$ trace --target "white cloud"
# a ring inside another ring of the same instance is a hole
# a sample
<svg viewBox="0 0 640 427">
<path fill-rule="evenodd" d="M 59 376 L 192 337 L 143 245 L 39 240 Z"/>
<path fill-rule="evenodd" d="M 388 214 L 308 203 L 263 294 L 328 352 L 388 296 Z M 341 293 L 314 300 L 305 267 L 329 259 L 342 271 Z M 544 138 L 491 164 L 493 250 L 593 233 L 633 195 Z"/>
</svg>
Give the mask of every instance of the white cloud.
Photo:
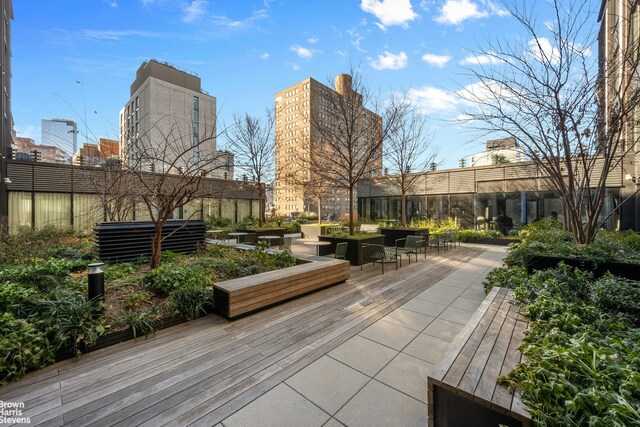
<svg viewBox="0 0 640 427">
<path fill-rule="evenodd" d="M 441 55 L 431 54 L 427 53 L 422 56 L 422 60 L 428 64 L 434 66 L 438 68 L 443 68 L 453 57 L 446 55 Z"/>
<path fill-rule="evenodd" d="M 460 65 L 479 65 L 496 64 L 501 62 L 499 58 L 490 52 L 487 54 L 476 55 L 474 54 L 468 56 L 460 61 Z"/>
<path fill-rule="evenodd" d="M 432 86 L 425 86 L 420 88 L 412 88 L 408 90 L 407 94 L 413 105 L 423 113 L 428 114 L 448 112 L 455 112 L 460 99 L 455 94 Z"/>
<path fill-rule="evenodd" d="M 493 15 L 498 15 L 496 16 L 504 17 L 510 15 L 510 12 L 498 4 L 495 3 L 490 0 L 484 0 L 483 2 L 489 9 Z"/>
<path fill-rule="evenodd" d="M 271 57 L 270 56 L 268 52 L 264 52 L 260 54 L 259 53 L 259 58 L 263 60 L 267 60 Z"/>
<path fill-rule="evenodd" d="M 554 64 L 558 62 L 560 58 L 559 52 L 557 48 L 553 46 L 549 40 L 544 37 L 535 39 L 531 39 L 528 43 L 531 52 L 536 59 L 537 60 L 544 63 L 550 63 Z"/>
<path fill-rule="evenodd" d="M 442 7 L 439 15 L 434 18 L 435 21 L 442 24 L 457 25 L 468 19 L 475 19 L 484 18 L 489 16 L 489 12 L 479 9 L 477 4 L 469 0 L 447 0 Z"/>
<path fill-rule="evenodd" d="M 361 52 L 367 52 L 361 47 L 361 43 L 364 39 L 364 36 L 363 36 L 354 28 L 350 29 L 346 31 L 349 36 L 350 36 L 351 40 L 351 42 L 356 49 Z"/>
<path fill-rule="evenodd" d="M 391 52 L 386 51 L 382 54 L 375 60 L 370 60 L 370 65 L 375 69 L 380 70 L 384 69 L 399 70 L 405 68 L 408 64 L 408 57 L 406 53 L 402 51 L 398 54 L 391 53 Z"/>
<path fill-rule="evenodd" d="M 308 48 L 303 47 L 299 45 L 294 45 L 290 47 L 290 50 L 294 52 L 301 58 L 305 59 L 309 59 L 313 57 L 314 53 L 314 51 Z"/>
<path fill-rule="evenodd" d="M 154 38 L 163 37 L 163 34 L 159 33 L 137 30 L 100 30 L 84 29 L 81 33 L 83 37 L 87 39 L 100 40 L 119 40 L 126 37 L 135 37 Z"/>
<path fill-rule="evenodd" d="M 294 63 L 289 62 L 285 64 L 290 67 L 292 70 L 296 71 L 300 69 L 300 68 L 299 64 L 295 63 Z"/>
<path fill-rule="evenodd" d="M 320 40 L 316 37 L 314 36 L 307 38 L 307 42 L 312 43 L 310 44 L 314 44 L 318 42 Z"/>
<path fill-rule="evenodd" d="M 203 0 L 194 0 L 189 4 L 183 5 L 183 14 L 182 21 L 187 23 L 191 23 L 199 20 L 206 14 L 206 10 L 207 2 Z"/>
<path fill-rule="evenodd" d="M 222 15 L 212 16 L 211 19 L 212 24 L 216 27 L 220 27 L 225 28 L 231 30 L 243 30 L 251 27 L 258 21 L 269 17 L 266 9 L 261 9 L 252 12 L 251 16 L 247 18 L 239 20 L 234 20 L 226 16 Z"/>
<path fill-rule="evenodd" d="M 387 26 L 400 25 L 407 28 L 409 22 L 419 17 L 419 15 L 414 12 L 410 0 L 361 0 L 360 8 L 364 11 L 372 14 L 381 21 L 382 25 Z"/>
<path fill-rule="evenodd" d="M 340 56 L 344 58 L 348 57 L 349 55 L 350 54 L 346 51 L 342 50 L 337 50 L 336 53 Z"/>
<path fill-rule="evenodd" d="M 116 0 L 105 0 L 105 4 L 106 3 L 112 8 L 117 8 L 118 6 L 118 4 Z"/>
</svg>

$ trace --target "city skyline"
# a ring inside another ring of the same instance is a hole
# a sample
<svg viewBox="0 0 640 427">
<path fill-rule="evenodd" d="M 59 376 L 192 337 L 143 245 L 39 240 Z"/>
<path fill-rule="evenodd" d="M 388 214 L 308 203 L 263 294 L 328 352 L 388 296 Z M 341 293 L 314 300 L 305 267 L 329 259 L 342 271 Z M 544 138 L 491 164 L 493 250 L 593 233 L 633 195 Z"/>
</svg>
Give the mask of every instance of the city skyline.
<svg viewBox="0 0 640 427">
<path fill-rule="evenodd" d="M 299 2 L 262 0 L 218 3 L 200 0 L 177 3 L 163 0 L 103 1 L 89 2 L 16 2 L 13 26 L 13 115 L 19 135 L 39 140 L 41 118 L 64 117 L 78 121 L 79 142 L 98 137 L 118 138 L 118 111 L 129 97 L 129 87 L 136 70 L 143 61 L 155 58 L 196 73 L 202 80 L 203 89 L 218 99 L 221 122 L 231 123 L 233 113 L 262 114 L 265 107 L 273 108 L 273 96 L 281 89 L 309 77 L 326 84 L 335 75 L 349 71 L 351 65 L 358 67 L 371 88 L 381 91 L 383 98 L 394 92 L 407 91 L 417 106 L 427 114 L 444 167 L 457 167 L 459 159 L 482 149 L 487 139 L 504 137 L 498 134 L 483 136 L 475 135 L 462 125 L 451 122 L 468 108 L 459 96 L 459 89 L 474 83 L 462 75 L 465 66 L 490 64 L 490 58 L 474 56 L 471 51 L 489 37 L 518 38 L 512 18 L 499 3 L 488 0 L 449 0 L 438 2 L 399 0 L 338 2 Z M 542 26 L 546 18 L 540 15 L 539 20 Z"/>
</svg>

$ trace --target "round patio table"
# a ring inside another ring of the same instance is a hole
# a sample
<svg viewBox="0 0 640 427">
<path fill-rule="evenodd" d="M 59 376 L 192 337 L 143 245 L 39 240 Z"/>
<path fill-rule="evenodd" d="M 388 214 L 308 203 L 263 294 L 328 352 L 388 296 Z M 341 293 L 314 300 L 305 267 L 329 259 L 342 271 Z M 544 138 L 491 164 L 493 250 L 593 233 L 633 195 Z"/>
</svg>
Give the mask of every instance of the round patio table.
<svg viewBox="0 0 640 427">
<path fill-rule="evenodd" d="M 322 241 L 309 241 L 307 242 L 302 242 L 306 245 L 315 245 L 316 247 L 316 253 L 318 257 L 319 255 L 319 250 L 320 246 L 324 246 L 332 244 L 330 243 L 332 242 Z"/>
</svg>

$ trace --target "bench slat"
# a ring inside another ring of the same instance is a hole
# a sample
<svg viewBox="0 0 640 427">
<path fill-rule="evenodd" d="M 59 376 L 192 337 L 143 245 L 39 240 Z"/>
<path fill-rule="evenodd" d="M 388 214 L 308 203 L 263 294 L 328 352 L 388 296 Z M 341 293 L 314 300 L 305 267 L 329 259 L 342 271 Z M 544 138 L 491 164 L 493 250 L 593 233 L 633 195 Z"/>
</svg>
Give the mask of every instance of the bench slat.
<svg viewBox="0 0 640 427">
<path fill-rule="evenodd" d="M 510 304 L 506 318 L 503 324 L 494 347 L 494 349 L 490 356 L 485 369 L 478 385 L 474 393 L 477 398 L 482 399 L 488 402 L 491 402 L 497 386 L 496 380 L 499 376 L 505 362 L 508 349 L 514 329 L 518 311 L 516 306 Z"/>
</svg>

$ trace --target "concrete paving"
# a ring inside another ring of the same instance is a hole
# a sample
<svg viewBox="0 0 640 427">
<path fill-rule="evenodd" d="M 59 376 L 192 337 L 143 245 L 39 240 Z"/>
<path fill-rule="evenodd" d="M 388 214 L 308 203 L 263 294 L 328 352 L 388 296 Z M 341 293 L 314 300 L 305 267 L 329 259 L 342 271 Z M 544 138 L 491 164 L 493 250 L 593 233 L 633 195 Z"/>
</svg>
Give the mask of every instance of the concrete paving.
<svg viewBox="0 0 640 427">
<path fill-rule="evenodd" d="M 492 268 L 501 267 L 507 248 L 496 246 L 483 246 L 484 252 L 425 291 L 291 377 L 222 422 L 223 427 L 248 426 L 384 426 L 423 426 L 427 424 L 426 389 L 426 378 L 445 353 L 446 349 L 480 305 L 485 296 L 482 282 Z M 294 252 L 313 254 L 314 248 L 296 240 L 292 247 Z"/>
</svg>

